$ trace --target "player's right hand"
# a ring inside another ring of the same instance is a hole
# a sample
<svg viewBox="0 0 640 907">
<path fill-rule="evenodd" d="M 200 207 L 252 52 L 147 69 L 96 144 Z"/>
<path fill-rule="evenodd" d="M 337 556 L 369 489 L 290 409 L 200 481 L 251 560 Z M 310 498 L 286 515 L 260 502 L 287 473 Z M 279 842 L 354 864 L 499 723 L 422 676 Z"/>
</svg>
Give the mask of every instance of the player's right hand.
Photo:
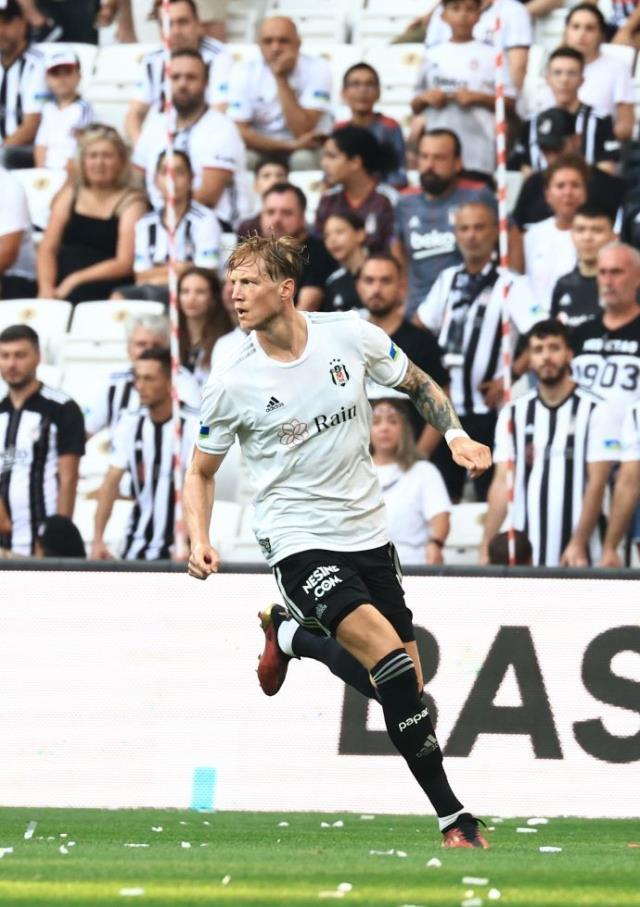
<svg viewBox="0 0 640 907">
<path fill-rule="evenodd" d="M 216 549 L 208 543 L 193 544 L 188 562 L 188 572 L 190 576 L 202 580 L 206 580 L 208 576 L 218 571 L 220 564 L 220 558 Z"/>
</svg>

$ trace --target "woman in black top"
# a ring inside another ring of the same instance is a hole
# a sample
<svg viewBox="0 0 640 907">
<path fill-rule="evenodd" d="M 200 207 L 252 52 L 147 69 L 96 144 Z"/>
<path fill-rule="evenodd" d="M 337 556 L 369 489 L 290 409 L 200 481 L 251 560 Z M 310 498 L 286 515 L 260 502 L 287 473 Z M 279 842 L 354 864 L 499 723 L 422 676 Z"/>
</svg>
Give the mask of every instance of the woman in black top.
<svg viewBox="0 0 640 907">
<path fill-rule="evenodd" d="M 54 201 L 49 222 L 38 251 L 38 296 L 46 298 L 66 299 L 72 302 L 107 299 L 116 286 L 133 281 L 134 224 L 148 209 L 143 195 L 129 186 L 129 152 L 115 129 L 97 124 L 85 132 L 79 143 L 77 182 L 65 185 Z"/>
<path fill-rule="evenodd" d="M 334 259 L 339 262 L 340 267 L 331 273 L 325 284 L 325 297 L 323 307 L 323 311 L 346 311 L 353 308 L 363 308 L 356 290 L 356 279 L 367 254 L 364 244 L 366 235 L 364 222 L 358 215 L 350 213 L 329 216 L 324 226 L 323 235 L 325 246 Z"/>
</svg>

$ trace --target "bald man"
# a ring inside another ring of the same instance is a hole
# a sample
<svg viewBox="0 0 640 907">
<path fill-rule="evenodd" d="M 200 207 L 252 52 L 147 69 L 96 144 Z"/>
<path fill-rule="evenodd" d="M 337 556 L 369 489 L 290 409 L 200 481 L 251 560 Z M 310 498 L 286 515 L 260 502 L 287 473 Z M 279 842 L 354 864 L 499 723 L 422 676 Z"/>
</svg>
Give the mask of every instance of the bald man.
<svg viewBox="0 0 640 907">
<path fill-rule="evenodd" d="M 237 65 L 231 75 L 228 112 L 236 122 L 249 153 L 248 166 L 254 167 L 259 155 L 273 152 L 290 155 L 289 165 L 291 169 L 319 169 L 318 134 L 330 132 L 332 119 L 330 112 L 331 90 L 331 72 L 325 60 L 308 56 L 300 52 L 301 41 L 293 20 L 282 16 L 273 16 L 263 20 L 259 26 L 258 41 L 262 56 Z"/>
</svg>

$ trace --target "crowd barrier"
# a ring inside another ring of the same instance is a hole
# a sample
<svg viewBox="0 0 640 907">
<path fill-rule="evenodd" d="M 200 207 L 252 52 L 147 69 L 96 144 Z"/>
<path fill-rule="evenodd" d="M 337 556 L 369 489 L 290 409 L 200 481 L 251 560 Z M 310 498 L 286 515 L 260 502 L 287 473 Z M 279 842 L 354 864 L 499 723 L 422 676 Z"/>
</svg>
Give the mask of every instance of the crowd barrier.
<svg viewBox="0 0 640 907">
<path fill-rule="evenodd" d="M 430 812 L 418 788 L 387 741 L 380 707 L 346 688 L 322 666 L 309 661 L 293 662 L 286 683 L 278 696 L 268 700 L 258 688 L 254 668 L 263 641 L 255 612 L 278 594 L 272 577 L 263 573 L 222 573 L 203 584 L 174 572 L 55 571 L 43 570 L 5 569 L 0 576 L 0 678 L 1 687 L 0 800 L 4 805 L 95 807 L 192 807 L 210 809 L 355 811 L 365 813 Z M 407 576 L 404 585 L 414 616 L 432 714 L 454 786 L 469 807 L 481 815 L 531 815 L 636 816 L 636 789 L 640 756 L 640 601 L 637 582 L 626 578 L 557 578 L 547 575 L 464 575 L 458 568 L 455 575 Z"/>
</svg>

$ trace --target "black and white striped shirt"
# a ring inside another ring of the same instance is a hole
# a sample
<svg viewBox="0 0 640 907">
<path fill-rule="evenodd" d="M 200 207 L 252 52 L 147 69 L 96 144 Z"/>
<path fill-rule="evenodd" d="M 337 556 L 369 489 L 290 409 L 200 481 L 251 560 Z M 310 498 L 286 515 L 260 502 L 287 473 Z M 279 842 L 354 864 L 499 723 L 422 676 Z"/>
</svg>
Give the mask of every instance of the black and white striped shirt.
<svg viewBox="0 0 640 907">
<path fill-rule="evenodd" d="M 226 45 L 215 39 L 205 36 L 201 41 L 198 50 L 208 68 L 208 85 L 206 99 L 209 105 L 227 104 L 229 88 L 229 75 L 234 61 Z M 164 98 L 163 84 L 164 80 L 164 48 L 159 48 L 145 55 L 142 62 L 141 78 L 137 85 L 135 99 L 141 102 L 161 109 Z"/>
<path fill-rule="evenodd" d="M 0 535 L 0 548 L 6 548 L 23 555 L 31 555 L 39 524 L 48 516 L 57 513 L 58 489 L 58 461 L 60 456 L 71 454 L 81 457 L 84 453 L 84 421 L 79 406 L 66 394 L 43 385 L 40 390 L 30 396 L 20 409 L 15 409 L 8 395 L 0 402 L 0 496 L 11 518 L 12 530 L 9 535 Z"/>
<path fill-rule="evenodd" d="M 0 139 L 4 140 L 8 136 L 12 135 L 21 124 L 26 114 L 41 113 L 44 103 L 49 95 L 46 83 L 44 55 L 35 47 L 29 45 L 22 54 L 6 69 L 0 65 Z"/>
<path fill-rule="evenodd" d="M 160 423 L 154 422 L 145 410 L 134 413 L 124 413 L 118 425 L 110 465 L 127 471 L 131 474 L 132 492 L 135 503 L 130 517 L 122 552 L 123 558 L 149 560 L 170 558 L 174 537 L 175 491 L 173 468 L 174 429 L 172 418 Z M 181 407 L 182 469 L 190 462 L 198 430 L 198 411 L 188 407 Z"/>
<path fill-rule="evenodd" d="M 551 407 L 544 403 L 535 390 L 519 398 L 500 412 L 496 429 L 494 461 L 500 463 L 513 459 L 515 464 L 514 509 L 514 527 L 527 533 L 533 549 L 533 561 L 535 565 L 557 566 L 579 520 L 590 463 L 619 460 L 619 421 L 600 397 L 576 385 L 571 393 L 559 406 Z M 600 533 L 597 526 L 589 543 L 589 551 L 592 562 L 598 560 L 601 544 Z M 513 439 L 508 430 L 508 421 L 511 414 L 513 419 Z"/>
<path fill-rule="evenodd" d="M 582 103 L 575 115 L 575 134 L 580 136 L 580 150 L 588 164 L 592 165 L 604 161 L 618 161 L 620 157 L 620 144 L 613 134 L 613 122 L 611 116 L 598 116 L 592 107 Z M 517 169 L 524 164 L 535 170 L 544 170 L 548 166 L 546 158 L 539 144 L 540 140 L 544 141 L 544 136 L 540 134 L 538 127 L 541 114 L 535 114 L 524 124 L 521 137 L 514 149 L 514 165 Z"/>
<path fill-rule="evenodd" d="M 190 262 L 199 267 L 213 269 L 218 268 L 222 232 L 217 218 L 211 209 L 195 201 L 191 201 L 189 208 L 176 226 L 176 259 L 181 262 Z M 148 270 L 157 265 L 167 264 L 168 258 L 168 232 L 163 221 L 163 212 L 151 211 L 140 219 L 135 226 L 135 247 L 134 270 L 138 272 Z"/>
</svg>

